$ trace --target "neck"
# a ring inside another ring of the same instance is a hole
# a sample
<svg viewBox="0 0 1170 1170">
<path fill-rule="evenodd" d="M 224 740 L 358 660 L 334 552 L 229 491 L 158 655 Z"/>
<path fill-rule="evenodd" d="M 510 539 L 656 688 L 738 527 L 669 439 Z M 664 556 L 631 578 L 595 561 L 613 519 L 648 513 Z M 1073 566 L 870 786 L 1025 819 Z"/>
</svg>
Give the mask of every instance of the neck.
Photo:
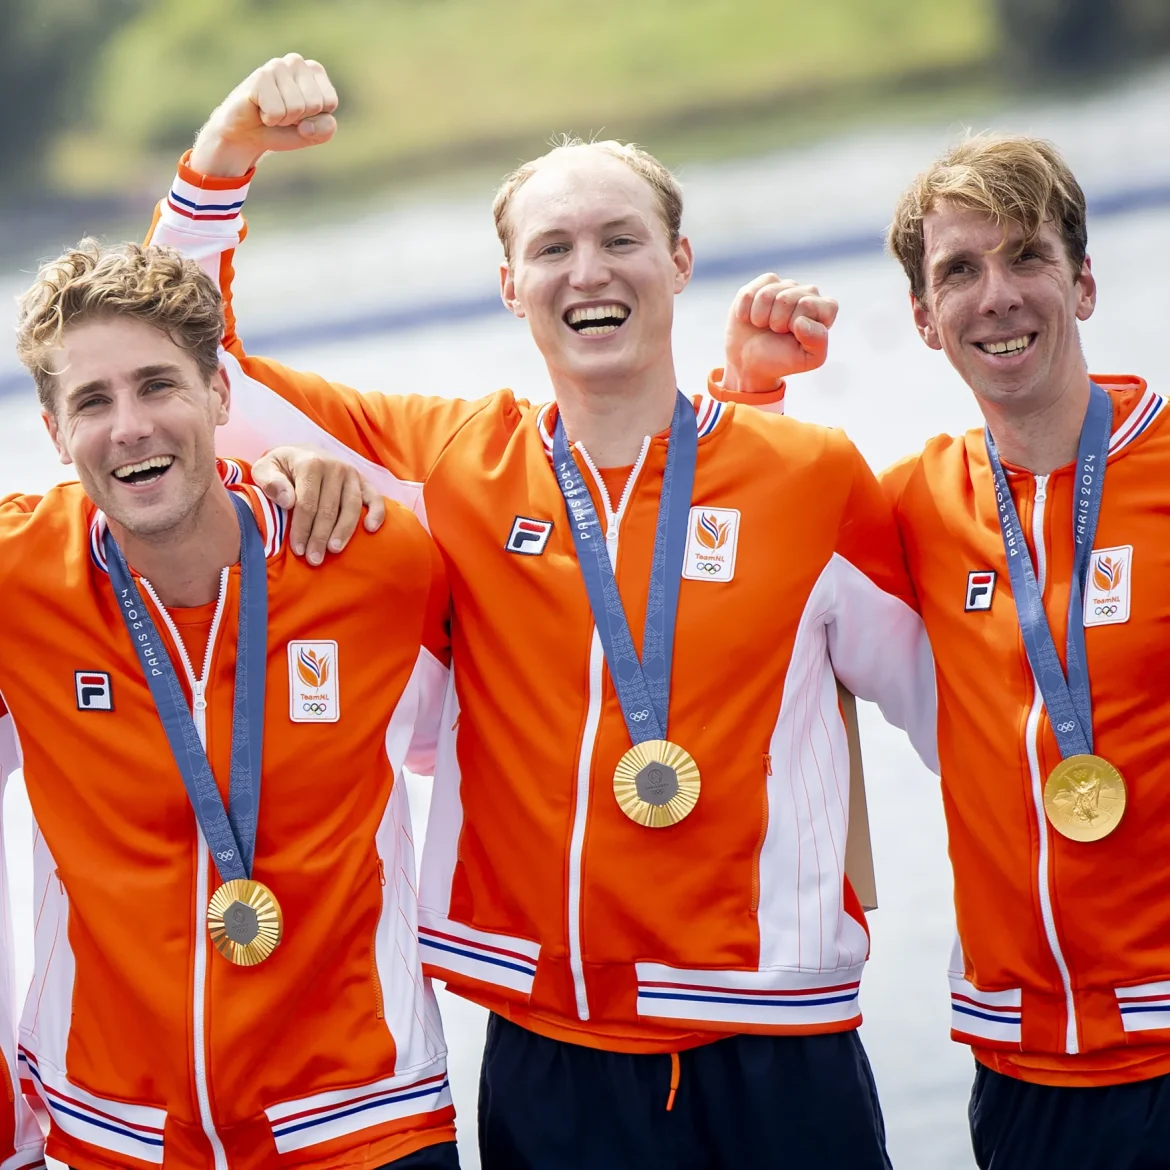
<svg viewBox="0 0 1170 1170">
<path fill-rule="evenodd" d="M 239 560 L 240 532 L 236 512 L 226 489 L 217 477 L 203 498 L 179 524 L 165 532 L 143 536 L 135 534 L 111 520 L 110 527 L 127 561 L 139 575 L 148 579 L 164 606 L 189 607 L 207 604 L 217 599 L 221 570 Z"/>
<path fill-rule="evenodd" d="M 639 455 L 645 436 L 656 434 L 670 427 L 677 392 L 673 363 L 668 361 L 664 367 L 649 376 L 598 383 L 554 378 L 554 394 L 569 442 L 582 444 L 598 467 L 622 467 L 633 464 Z"/>
<path fill-rule="evenodd" d="M 1037 475 L 1045 475 L 1075 460 L 1089 396 L 1090 383 L 1086 373 L 1071 381 L 1055 396 L 1039 407 L 1022 411 L 1008 405 L 981 400 L 980 407 L 1003 460 Z"/>
</svg>

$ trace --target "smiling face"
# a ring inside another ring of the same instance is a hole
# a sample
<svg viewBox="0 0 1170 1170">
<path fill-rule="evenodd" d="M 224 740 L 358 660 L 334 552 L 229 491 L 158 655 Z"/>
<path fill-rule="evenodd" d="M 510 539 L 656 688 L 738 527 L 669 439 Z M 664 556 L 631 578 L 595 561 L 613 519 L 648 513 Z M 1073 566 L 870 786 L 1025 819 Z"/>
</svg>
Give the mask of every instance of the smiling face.
<svg viewBox="0 0 1170 1170">
<path fill-rule="evenodd" d="M 693 264 L 688 241 L 670 242 L 652 186 L 623 161 L 595 145 L 561 149 L 547 156 L 513 196 L 507 212 L 512 241 L 511 261 L 501 266 L 501 292 L 507 308 L 527 321 L 556 386 L 558 380 L 604 384 L 651 374 L 657 369 L 672 370 L 671 337 L 674 297 L 687 285 Z"/>
<path fill-rule="evenodd" d="M 923 262 L 924 297 L 912 299 L 915 322 L 926 344 L 942 351 L 980 400 L 998 409 L 1031 413 L 1045 407 L 1086 374 L 1076 323 L 1092 315 L 1096 292 L 1088 258 L 1075 271 L 1058 230 L 1051 221 L 1043 223 L 1035 240 L 1022 247 L 1023 234 L 1018 225 L 1009 223 L 1006 230 L 989 215 L 939 199 L 923 220 L 925 251 Z"/>
<path fill-rule="evenodd" d="M 148 538 L 167 534 L 193 515 L 217 477 L 214 448 L 214 429 L 227 422 L 229 393 L 222 369 L 207 380 L 188 352 L 175 344 L 165 332 L 135 318 L 109 316 L 73 325 L 65 329 L 60 347 L 48 355 L 56 383 L 52 410 L 44 413 L 45 422 L 62 462 L 73 465 L 88 496 L 111 520 L 136 536 Z"/>
</svg>

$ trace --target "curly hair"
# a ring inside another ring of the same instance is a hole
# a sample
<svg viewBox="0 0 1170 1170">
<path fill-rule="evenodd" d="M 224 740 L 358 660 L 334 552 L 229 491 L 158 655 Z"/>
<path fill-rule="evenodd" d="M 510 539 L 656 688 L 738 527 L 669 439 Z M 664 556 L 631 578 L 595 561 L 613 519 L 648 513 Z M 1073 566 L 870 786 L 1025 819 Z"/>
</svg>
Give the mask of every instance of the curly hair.
<svg viewBox="0 0 1170 1170">
<path fill-rule="evenodd" d="M 190 353 L 204 379 L 210 379 L 219 366 L 218 348 L 225 327 L 222 300 L 217 286 L 194 262 L 168 247 L 131 244 L 105 246 L 88 237 L 71 250 L 41 265 L 34 283 L 18 300 L 17 354 L 33 376 L 42 408 L 53 409 L 56 378 L 47 356 L 61 345 L 64 332 L 71 326 L 105 318 L 124 317 L 136 318 L 166 333 L 175 344 Z"/>
<path fill-rule="evenodd" d="M 543 162 L 559 152 L 587 148 L 600 150 L 623 162 L 650 185 L 655 195 L 660 216 L 672 249 L 680 240 L 683 197 L 681 188 L 670 170 L 655 157 L 634 143 L 624 143 L 614 140 L 586 141 L 576 136 L 561 135 L 554 139 L 553 149 L 539 157 L 524 163 L 505 177 L 493 200 L 493 213 L 496 229 L 508 264 L 512 259 L 513 230 L 507 215 L 512 198 Z"/>
<path fill-rule="evenodd" d="M 1006 230 L 1009 224 L 1017 224 L 1023 231 L 1022 248 L 1033 243 L 1045 223 L 1052 222 L 1060 234 L 1074 271 L 1080 271 L 1087 249 L 1086 205 L 1083 191 L 1059 152 L 1050 142 L 1030 137 L 975 134 L 952 148 L 917 177 L 899 199 L 887 237 L 887 245 L 907 274 L 913 295 L 920 300 L 925 296 L 925 258 L 924 219 L 940 199 L 958 207 L 985 213 Z"/>
</svg>

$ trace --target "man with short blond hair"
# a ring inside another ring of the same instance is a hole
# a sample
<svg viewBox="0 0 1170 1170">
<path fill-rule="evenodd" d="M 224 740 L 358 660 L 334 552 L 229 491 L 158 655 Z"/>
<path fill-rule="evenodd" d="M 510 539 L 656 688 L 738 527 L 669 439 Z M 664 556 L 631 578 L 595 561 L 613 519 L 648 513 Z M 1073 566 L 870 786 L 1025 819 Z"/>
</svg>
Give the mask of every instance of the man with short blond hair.
<svg viewBox="0 0 1170 1170">
<path fill-rule="evenodd" d="M 680 230 L 677 188 L 653 159 L 628 147 L 602 143 L 564 145 L 519 169 L 496 201 L 502 301 L 529 329 L 545 360 L 556 403 L 538 408 L 505 392 L 474 401 L 360 393 L 246 354 L 230 323 L 223 356 L 254 443 L 316 442 L 360 462 L 382 490 L 419 508 L 450 568 L 453 590 L 452 660 L 420 886 L 421 938 L 428 971 L 492 1012 L 480 1086 L 480 1148 L 486 1170 L 607 1170 L 771 1165 L 858 1170 L 889 1167 L 875 1085 L 856 1032 L 858 986 L 869 946 L 864 914 L 844 866 L 850 797 L 849 752 L 833 671 L 856 693 L 872 698 L 933 758 L 933 674 L 888 510 L 863 459 L 843 435 L 679 394 L 671 347 L 674 299 L 691 279 L 692 249 Z M 153 236 L 183 249 L 228 283 L 251 167 L 264 150 L 319 142 L 331 135 L 336 99 L 320 66 L 291 56 L 258 69 L 213 113 L 160 209 Z M 836 305 L 789 282 L 769 310 L 785 326 L 787 373 L 819 365 Z"/>
<path fill-rule="evenodd" d="M 20 763 L 35 820 L 36 968 L 19 1035 L 20 1082 L 49 1114 L 48 1155 L 82 1170 L 119 1165 L 221 1170 L 238 1165 L 449 1170 L 458 1166 L 441 1022 L 418 956 L 414 861 L 402 772 L 419 710 L 428 709 L 447 656 L 447 580 L 437 553 L 416 519 L 403 508 L 388 509 L 383 527 L 332 559 L 322 578 L 288 550 L 288 515 L 244 480 L 242 465 L 215 458 L 215 432 L 229 418 L 230 388 L 217 354 L 224 320 L 218 287 L 193 262 L 162 246 L 103 248 L 90 239 L 43 267 L 20 303 L 17 351 L 36 380 L 45 424 L 61 459 L 81 480 L 0 502 L 0 731 L 3 773 Z"/>
<path fill-rule="evenodd" d="M 678 182 L 668 168 L 652 155 L 634 143 L 622 143 L 615 140 L 596 140 L 587 142 L 576 136 L 562 135 L 555 140 L 553 150 L 563 150 L 588 146 L 604 152 L 622 162 L 647 182 L 654 194 L 661 220 L 672 246 L 680 240 L 683 203 L 683 194 Z M 514 232 L 507 213 L 517 192 L 536 172 L 542 160 L 538 158 L 520 165 L 503 179 L 493 200 L 493 217 L 497 234 L 504 252 L 505 262 L 511 264 Z"/>
<path fill-rule="evenodd" d="M 910 280 L 913 319 L 926 345 L 943 351 L 972 390 L 986 421 L 986 429 L 937 438 L 880 477 L 896 518 L 937 666 L 940 763 L 954 877 L 958 933 L 950 975 L 953 1037 L 972 1046 L 978 1062 L 969 1115 L 977 1160 L 985 1170 L 1151 1170 L 1170 1167 L 1170 732 L 1165 710 L 1170 680 L 1170 510 L 1166 504 L 1170 427 L 1164 398 L 1137 376 L 1089 376 L 1077 329 L 1093 312 L 1098 291 L 1087 256 L 1085 196 L 1052 144 L 1024 137 L 977 136 L 957 145 L 915 180 L 899 201 L 888 239 Z M 744 395 L 775 389 L 782 359 L 769 360 L 766 313 L 755 305 L 771 286 L 764 279 L 742 289 L 729 320 L 729 385 Z"/>
</svg>

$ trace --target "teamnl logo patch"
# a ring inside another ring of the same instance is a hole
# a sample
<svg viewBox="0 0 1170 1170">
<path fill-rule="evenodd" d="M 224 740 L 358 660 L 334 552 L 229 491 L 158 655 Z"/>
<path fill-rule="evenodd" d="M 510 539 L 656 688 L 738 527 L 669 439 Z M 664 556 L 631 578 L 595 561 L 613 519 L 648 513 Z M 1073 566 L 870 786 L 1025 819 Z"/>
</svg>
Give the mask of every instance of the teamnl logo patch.
<svg viewBox="0 0 1170 1170">
<path fill-rule="evenodd" d="M 990 610 L 992 604 L 996 581 L 996 571 L 980 570 L 969 572 L 967 580 L 965 604 L 965 611 L 969 612 Z"/>
<path fill-rule="evenodd" d="M 540 555 L 544 551 L 553 528 L 553 521 L 516 516 L 511 529 L 505 546 L 508 551 L 523 555 Z"/>
<path fill-rule="evenodd" d="M 724 582 L 733 580 L 740 523 L 739 510 L 704 507 L 693 507 L 690 511 L 688 534 L 683 571 L 684 578 L 703 581 Z"/>
<path fill-rule="evenodd" d="M 1083 622 L 1086 627 L 1107 624 L 1118 624 L 1128 621 L 1130 614 L 1132 563 L 1133 546 L 1120 546 L 1092 551 L 1088 572 L 1088 579 L 1085 584 Z"/>
<path fill-rule="evenodd" d="M 290 719 L 295 722 L 324 723 L 339 720 L 339 675 L 337 642 L 332 640 L 288 642 Z"/>
<path fill-rule="evenodd" d="M 75 696 L 78 710 L 93 710 L 108 711 L 113 710 L 112 689 L 109 673 L 94 671 L 75 671 Z"/>
</svg>

